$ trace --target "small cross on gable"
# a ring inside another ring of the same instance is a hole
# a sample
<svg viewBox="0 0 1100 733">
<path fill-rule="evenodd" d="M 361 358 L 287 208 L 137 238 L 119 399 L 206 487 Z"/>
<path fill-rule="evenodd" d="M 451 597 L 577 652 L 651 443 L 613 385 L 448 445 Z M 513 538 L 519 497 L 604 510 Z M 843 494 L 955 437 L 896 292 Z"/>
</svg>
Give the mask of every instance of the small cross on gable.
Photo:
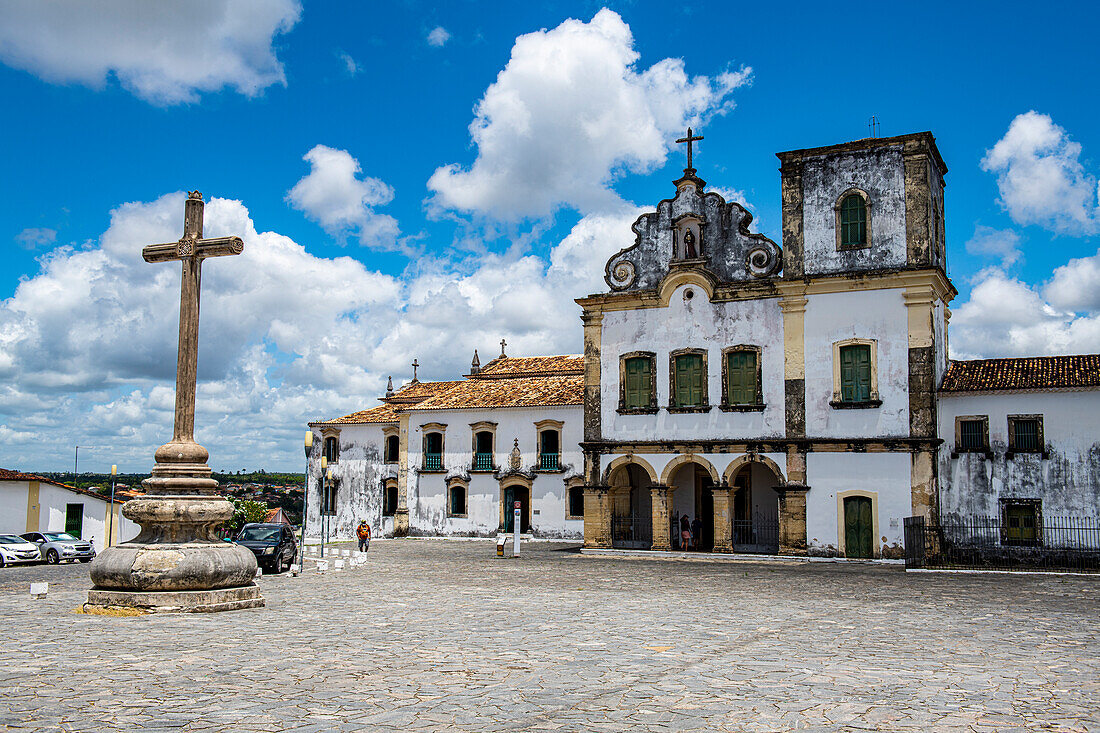
<svg viewBox="0 0 1100 733">
<path fill-rule="evenodd" d="M 686 170 L 694 170 L 693 165 L 693 150 L 692 146 L 693 142 L 702 140 L 704 136 L 693 136 L 692 128 L 689 127 L 687 131 L 687 137 L 676 140 L 676 143 L 687 143 L 687 166 Z"/>
<path fill-rule="evenodd" d="M 502 339 L 500 343 L 501 347 L 501 353 L 500 358 L 506 358 L 505 348 L 506 346 L 506 340 Z"/>
</svg>

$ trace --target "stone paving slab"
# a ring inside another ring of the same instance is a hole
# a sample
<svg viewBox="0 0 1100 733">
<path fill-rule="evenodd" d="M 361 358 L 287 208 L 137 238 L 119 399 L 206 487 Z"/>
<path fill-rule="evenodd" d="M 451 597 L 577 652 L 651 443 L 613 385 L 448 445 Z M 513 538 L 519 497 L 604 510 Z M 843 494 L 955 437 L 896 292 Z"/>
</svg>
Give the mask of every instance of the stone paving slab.
<svg viewBox="0 0 1100 733">
<path fill-rule="evenodd" d="M 889 566 L 858 564 L 708 562 L 587 556 L 566 545 L 531 543 L 519 559 L 497 559 L 493 542 L 405 541 L 373 543 L 364 566 L 334 572 L 262 577 L 259 582 L 268 607 L 231 613 L 110 618 L 75 614 L 89 587 L 86 564 L 0 569 L 0 728 L 16 731 L 301 731 L 403 730 L 426 731 L 678 731 L 873 730 L 910 731 L 1100 730 L 1100 578 L 993 575 L 914 575 Z M 51 582 L 48 598 L 34 601 L 27 593 L 31 580 Z"/>
</svg>

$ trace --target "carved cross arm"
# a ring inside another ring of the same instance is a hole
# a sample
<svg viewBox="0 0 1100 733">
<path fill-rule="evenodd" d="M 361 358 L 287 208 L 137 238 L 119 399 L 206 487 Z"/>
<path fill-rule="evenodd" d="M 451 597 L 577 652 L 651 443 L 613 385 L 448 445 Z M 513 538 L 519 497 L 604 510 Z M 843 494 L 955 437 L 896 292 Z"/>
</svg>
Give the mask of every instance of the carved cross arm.
<svg viewBox="0 0 1100 733">
<path fill-rule="evenodd" d="M 202 258 L 233 255 L 239 254 L 243 251 L 244 245 L 242 238 L 233 236 L 227 237 L 192 240 L 186 237 L 178 242 L 150 245 L 141 250 L 146 262 L 153 263 L 184 259 L 190 257 L 197 257 Z"/>
</svg>

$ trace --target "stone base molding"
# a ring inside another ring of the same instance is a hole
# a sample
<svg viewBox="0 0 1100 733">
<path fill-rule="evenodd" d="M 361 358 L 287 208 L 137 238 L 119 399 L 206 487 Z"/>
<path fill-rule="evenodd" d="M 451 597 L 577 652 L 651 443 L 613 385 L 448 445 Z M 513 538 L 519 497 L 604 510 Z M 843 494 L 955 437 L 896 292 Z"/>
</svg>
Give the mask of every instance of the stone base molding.
<svg viewBox="0 0 1100 733">
<path fill-rule="evenodd" d="M 652 536 L 651 549 L 659 551 L 670 551 L 671 547 L 669 532 L 670 522 L 669 487 L 660 483 L 650 486 L 652 511 Z"/>
<path fill-rule="evenodd" d="M 786 484 L 775 489 L 779 495 L 779 555 L 798 555 L 803 556 L 807 554 L 807 533 L 806 494 L 809 490 L 810 486 L 795 484 Z"/>
<path fill-rule="evenodd" d="M 713 553 L 733 553 L 731 514 L 730 502 L 732 489 L 727 485 L 716 486 L 711 489 L 713 498 Z"/>
<path fill-rule="evenodd" d="M 87 601 L 80 610 L 85 614 L 108 615 L 130 615 L 160 613 L 205 613 L 263 607 L 265 603 L 255 583 L 240 587 L 211 590 L 173 591 L 135 591 L 89 590 Z"/>
<path fill-rule="evenodd" d="M 409 509 L 406 507 L 400 507 L 395 510 L 394 519 L 394 524 L 393 537 L 406 537 L 409 533 Z"/>
<path fill-rule="evenodd" d="M 610 486 L 584 486 L 584 547 L 591 548 L 608 548 L 612 547 L 611 538 L 611 517 Z"/>
</svg>

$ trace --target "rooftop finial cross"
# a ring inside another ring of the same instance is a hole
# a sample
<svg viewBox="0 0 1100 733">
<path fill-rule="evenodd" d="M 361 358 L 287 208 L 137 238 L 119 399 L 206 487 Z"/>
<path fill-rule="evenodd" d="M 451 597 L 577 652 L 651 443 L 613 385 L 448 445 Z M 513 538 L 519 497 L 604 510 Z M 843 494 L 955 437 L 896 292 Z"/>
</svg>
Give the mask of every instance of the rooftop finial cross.
<svg viewBox="0 0 1100 733">
<path fill-rule="evenodd" d="M 414 372 L 412 382 L 418 382 L 417 370 L 419 366 L 418 361 L 415 357 L 414 360 L 411 364 L 413 368 Z"/>
<path fill-rule="evenodd" d="M 687 136 L 676 141 L 678 143 L 687 143 L 687 170 L 694 170 L 692 156 L 693 158 L 693 150 L 692 143 L 704 139 L 703 136 L 693 136 L 692 128 L 688 127 Z"/>
<path fill-rule="evenodd" d="M 506 346 L 506 340 L 502 339 L 500 343 L 501 345 L 501 353 L 500 357 L 502 358 L 506 358 L 505 348 Z"/>
</svg>

